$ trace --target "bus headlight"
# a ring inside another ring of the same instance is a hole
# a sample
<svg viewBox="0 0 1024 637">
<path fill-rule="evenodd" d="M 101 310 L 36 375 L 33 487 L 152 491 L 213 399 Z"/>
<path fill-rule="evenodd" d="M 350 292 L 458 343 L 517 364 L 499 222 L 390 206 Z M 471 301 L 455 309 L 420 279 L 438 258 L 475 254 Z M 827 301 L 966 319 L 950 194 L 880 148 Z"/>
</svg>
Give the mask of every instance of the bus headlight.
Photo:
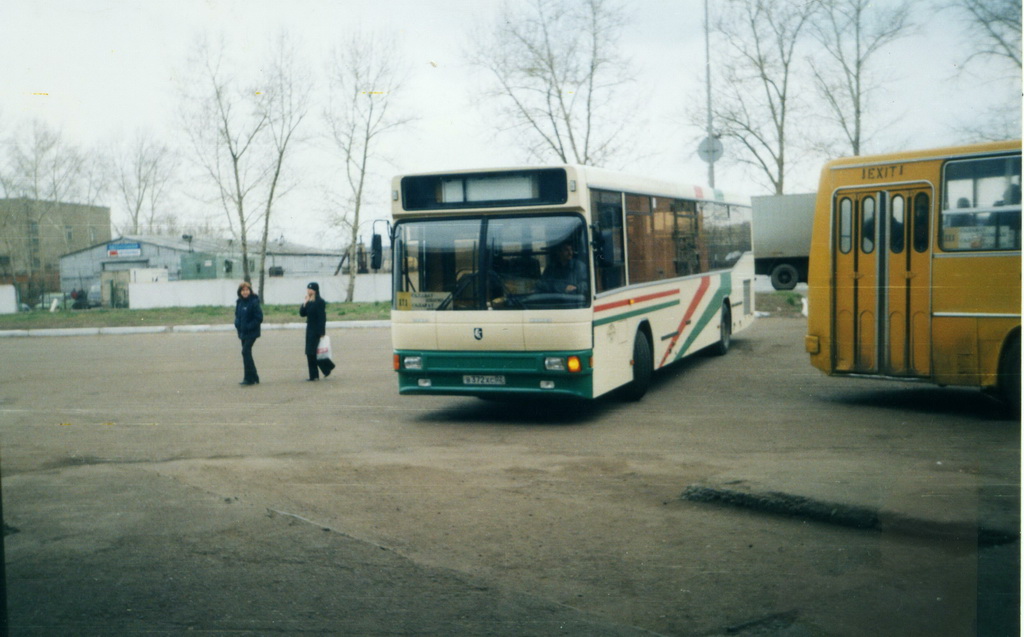
<svg viewBox="0 0 1024 637">
<path fill-rule="evenodd" d="M 423 361 L 421 356 L 405 356 L 402 361 L 404 369 L 411 370 L 423 370 Z"/>
<path fill-rule="evenodd" d="M 573 355 L 566 358 L 558 357 L 546 357 L 544 361 L 546 371 L 567 371 L 571 373 L 577 373 L 582 371 L 582 363 L 580 357 Z"/>
<path fill-rule="evenodd" d="M 566 371 L 566 364 L 565 359 L 558 357 L 546 357 L 544 361 L 545 369 L 548 371 Z"/>
</svg>

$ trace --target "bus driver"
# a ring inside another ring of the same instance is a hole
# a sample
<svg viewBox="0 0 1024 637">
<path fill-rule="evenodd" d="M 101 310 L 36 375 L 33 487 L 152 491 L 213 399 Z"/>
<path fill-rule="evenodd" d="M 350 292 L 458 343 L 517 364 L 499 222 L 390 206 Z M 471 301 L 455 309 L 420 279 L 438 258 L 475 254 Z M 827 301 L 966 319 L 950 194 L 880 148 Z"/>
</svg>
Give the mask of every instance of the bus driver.
<svg viewBox="0 0 1024 637">
<path fill-rule="evenodd" d="M 545 269 L 538 285 L 538 291 L 543 292 L 588 295 L 588 282 L 587 266 L 580 260 L 575 258 L 574 249 L 571 240 L 567 240 L 557 246 L 553 252 L 552 260 Z"/>
</svg>

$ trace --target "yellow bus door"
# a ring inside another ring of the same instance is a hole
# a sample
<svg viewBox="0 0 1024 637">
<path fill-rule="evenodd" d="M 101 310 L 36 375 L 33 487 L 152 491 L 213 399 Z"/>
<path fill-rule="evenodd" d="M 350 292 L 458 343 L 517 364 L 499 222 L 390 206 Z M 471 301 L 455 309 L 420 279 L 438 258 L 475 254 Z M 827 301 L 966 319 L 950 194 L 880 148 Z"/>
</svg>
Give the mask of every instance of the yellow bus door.
<svg viewBox="0 0 1024 637">
<path fill-rule="evenodd" d="M 930 245 L 930 190 L 915 188 L 890 191 L 882 195 L 887 219 L 883 229 L 886 248 L 882 266 L 888 286 L 882 300 L 885 304 L 884 322 L 880 327 L 880 333 L 883 337 L 881 367 L 880 372 L 891 376 L 928 376 L 930 372 L 929 344 L 930 340 Z"/>
<path fill-rule="evenodd" d="M 880 194 L 876 191 L 839 191 L 834 200 L 834 260 L 833 357 L 833 369 L 838 372 L 877 372 L 878 328 L 878 291 L 879 269 L 878 231 L 879 221 L 878 199 Z"/>
<path fill-rule="evenodd" d="M 838 192 L 834 200 L 833 275 L 835 292 L 833 302 L 833 370 L 839 372 L 908 376 L 926 376 L 929 372 L 929 287 L 930 283 L 929 232 L 930 191 L 902 188 L 898 190 L 851 190 Z"/>
</svg>

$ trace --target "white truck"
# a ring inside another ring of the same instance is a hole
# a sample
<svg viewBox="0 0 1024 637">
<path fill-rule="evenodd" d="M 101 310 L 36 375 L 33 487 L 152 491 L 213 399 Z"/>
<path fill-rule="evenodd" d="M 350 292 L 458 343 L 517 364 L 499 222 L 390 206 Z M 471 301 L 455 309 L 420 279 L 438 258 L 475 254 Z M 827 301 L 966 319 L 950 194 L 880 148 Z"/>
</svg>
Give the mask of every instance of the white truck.
<svg viewBox="0 0 1024 637">
<path fill-rule="evenodd" d="M 768 275 L 775 290 L 791 290 L 800 282 L 806 282 L 816 193 L 786 195 L 756 196 L 751 198 L 753 214 L 753 247 L 755 259 L 755 274 Z"/>
</svg>

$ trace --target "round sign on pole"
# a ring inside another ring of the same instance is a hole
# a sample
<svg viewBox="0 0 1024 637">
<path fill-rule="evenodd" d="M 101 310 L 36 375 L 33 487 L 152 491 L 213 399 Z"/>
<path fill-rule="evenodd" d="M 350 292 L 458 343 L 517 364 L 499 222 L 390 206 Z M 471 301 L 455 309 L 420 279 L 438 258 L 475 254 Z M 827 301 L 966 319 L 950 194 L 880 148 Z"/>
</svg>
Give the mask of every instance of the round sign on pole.
<svg viewBox="0 0 1024 637">
<path fill-rule="evenodd" d="M 714 163 L 723 156 L 724 148 L 720 140 L 716 137 L 709 136 L 704 138 L 700 144 L 697 151 L 700 159 L 708 163 Z"/>
</svg>

